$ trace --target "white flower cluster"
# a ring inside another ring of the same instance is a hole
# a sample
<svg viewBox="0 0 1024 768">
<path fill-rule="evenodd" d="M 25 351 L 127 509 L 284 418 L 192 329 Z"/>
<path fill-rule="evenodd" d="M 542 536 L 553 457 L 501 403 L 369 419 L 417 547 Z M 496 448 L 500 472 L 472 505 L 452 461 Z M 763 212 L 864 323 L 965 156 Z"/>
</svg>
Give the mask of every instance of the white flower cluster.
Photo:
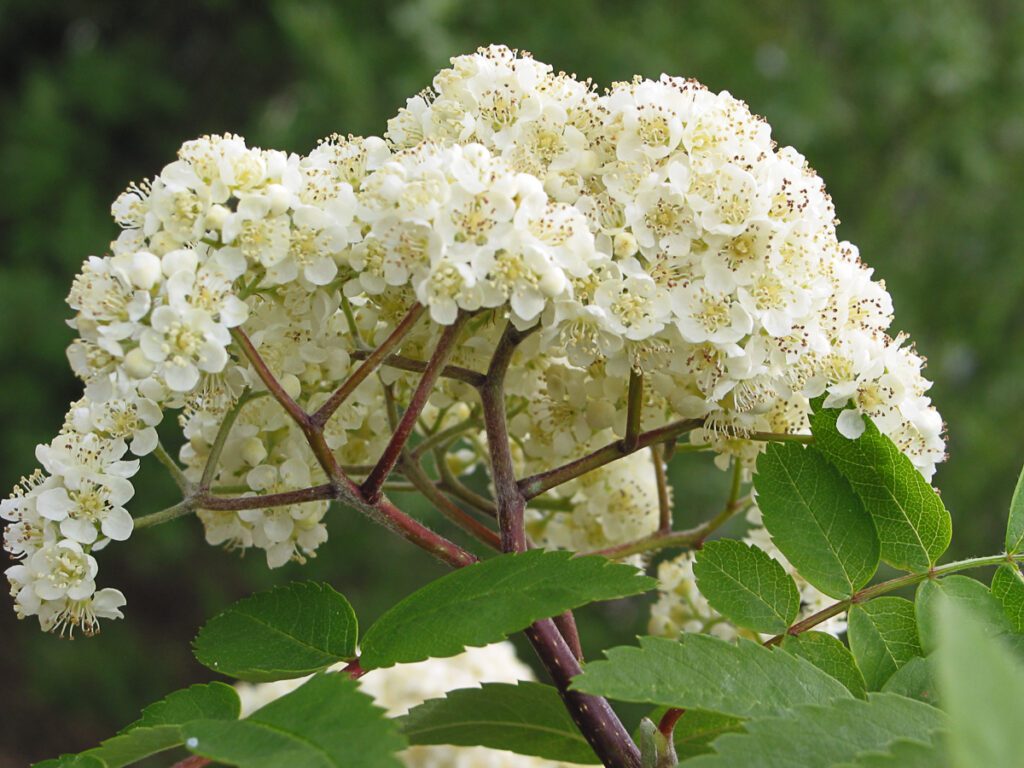
<svg viewBox="0 0 1024 768">
<path fill-rule="evenodd" d="M 511 643 L 503 642 L 479 648 L 468 648 L 461 654 L 448 658 L 429 659 L 418 663 L 402 664 L 369 672 L 359 680 L 360 689 L 372 697 L 377 705 L 385 709 L 389 717 L 399 717 L 427 699 L 440 698 L 450 691 L 463 688 L 478 687 L 483 683 L 514 683 L 535 679 L 531 669 L 519 660 Z M 567 764 L 481 747 L 431 746 L 414 746 L 401 753 L 399 757 L 408 768 L 570 768 Z M 276 699 L 294 690 L 304 682 L 305 678 L 260 684 L 239 683 L 235 686 L 241 699 L 243 717 Z"/>
<path fill-rule="evenodd" d="M 891 300 L 851 245 L 837 241 L 833 208 L 821 181 L 795 149 L 775 147 L 767 124 L 727 93 L 714 94 L 696 82 L 667 77 L 616 84 L 607 92 L 498 45 L 458 58 L 389 122 L 384 138 L 328 137 L 306 156 L 250 147 L 237 135 L 210 136 L 187 142 L 156 178 L 130 187 L 112 206 L 121 231 L 108 256 L 87 259 L 68 296 L 78 337 L 67 356 L 86 387 L 55 443 L 39 452 L 47 474 L 32 477 L 3 506 L 6 550 L 21 561 L 7 572 L 22 615 L 38 615 L 46 627 L 95 627 L 94 616 L 116 615 L 121 596 L 93 587 L 96 548 L 131 534 L 132 460 L 158 449 L 156 426 L 173 409 L 187 441 L 178 454 L 188 481 L 218 495 L 261 496 L 325 481 L 304 436 L 273 400 L 233 337 L 241 327 L 287 394 L 311 413 L 345 381 L 364 353 L 386 339 L 417 303 L 428 309 L 395 351 L 408 359 L 427 360 L 443 327 L 470 313 L 452 363 L 483 371 L 506 323 L 540 329 L 518 349 L 506 385 L 512 439 L 521 472 L 540 472 L 623 436 L 630 371 L 644 373 L 644 429 L 681 419 L 705 419 L 691 440 L 749 468 L 760 447 L 744 437 L 754 431 L 805 432 L 810 398 L 825 394 L 828 407 L 849 407 L 839 426 L 852 438 L 867 413 L 928 478 L 943 454 L 942 421 L 928 399 L 922 361 L 900 335 L 890 338 Z M 655 485 L 646 454 L 594 473 L 539 499 L 530 514 L 537 540 L 548 546 L 599 548 L 650 532 L 657 522 Z M 264 549 L 270 567 L 311 556 L 326 537 L 324 501 L 269 508 L 198 513 L 211 543 Z M 418 378 L 386 367 L 364 381 L 327 422 L 324 437 L 341 465 L 358 468 L 376 462 L 389 437 L 388 396 L 403 406 Z M 448 380 L 436 389 L 417 428 L 421 436 L 470 417 L 467 385 Z M 482 465 L 486 447 L 478 415 L 448 465 L 462 476 Z"/>
<path fill-rule="evenodd" d="M 648 629 L 652 634 L 676 638 L 681 632 L 706 632 L 730 641 L 742 636 L 761 641 L 767 638 L 735 626 L 713 609 L 698 589 L 693 569 L 694 552 L 685 552 L 673 559 L 663 561 L 658 566 L 657 577 L 659 582 L 657 602 L 652 605 Z M 832 605 L 835 601 L 807 582 L 796 570 L 779 550 L 762 524 L 761 511 L 753 505 L 747 513 L 747 520 L 751 525 L 743 541 L 761 549 L 782 565 L 795 581 L 800 596 L 800 609 L 798 620 L 814 614 Z M 815 630 L 838 636 L 846 631 L 846 614 L 842 613 L 815 626 Z"/>
</svg>

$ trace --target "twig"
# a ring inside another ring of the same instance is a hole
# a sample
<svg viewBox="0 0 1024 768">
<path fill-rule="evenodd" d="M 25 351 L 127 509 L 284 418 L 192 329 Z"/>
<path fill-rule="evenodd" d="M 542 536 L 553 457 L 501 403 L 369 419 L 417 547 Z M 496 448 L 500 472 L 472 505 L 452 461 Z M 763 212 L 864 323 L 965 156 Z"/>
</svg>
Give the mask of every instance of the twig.
<svg viewBox="0 0 1024 768">
<path fill-rule="evenodd" d="M 443 377 L 461 381 L 475 388 L 482 386 L 485 378 L 483 374 L 464 367 L 447 365 L 442 368 L 441 375 Z M 412 372 L 423 372 L 427 366 L 426 362 L 398 355 L 393 354 L 386 357 L 381 363 L 385 366 Z M 353 359 L 365 359 L 370 353 L 363 351 L 357 351 L 351 354 Z"/>
<path fill-rule="evenodd" d="M 663 456 L 665 449 L 665 444 L 653 444 L 651 448 L 651 456 L 654 468 L 657 490 L 659 513 L 659 524 L 658 531 L 664 533 L 670 532 L 672 528 L 672 508 L 665 462 Z"/>
<path fill-rule="evenodd" d="M 398 462 L 407 442 L 443 368 L 455 351 L 458 338 L 469 316 L 461 313 L 453 323 L 445 328 L 401 419 L 382 455 L 374 468 L 361 485 L 362 496 L 372 504 L 379 498 L 381 486 L 393 468 Z"/>
<path fill-rule="evenodd" d="M 671 439 L 702 426 L 703 419 L 688 419 L 674 422 L 662 427 L 638 434 L 636 447 L 632 450 L 626 450 L 623 441 L 615 441 L 580 458 L 551 470 L 533 475 L 519 481 L 519 487 L 528 500 L 550 489 L 614 461 L 642 448 Z"/>
<path fill-rule="evenodd" d="M 154 457 L 163 465 L 167 468 L 176 484 L 183 494 L 187 495 L 191 492 L 192 484 L 185 475 L 182 469 L 166 450 L 162 444 L 158 441 L 156 447 L 153 452 Z"/>
<path fill-rule="evenodd" d="M 906 574 L 859 590 L 848 598 L 837 602 L 794 624 L 785 633 L 775 636 L 764 642 L 765 647 L 779 644 L 786 635 L 798 635 L 843 612 L 855 605 L 903 587 L 916 584 L 927 579 L 935 579 L 953 573 L 969 569 L 1024 561 L 1024 552 L 1012 555 L 1005 554 L 971 558 L 932 568 L 924 572 Z"/>
<path fill-rule="evenodd" d="M 630 371 L 627 400 L 627 417 L 625 433 L 622 443 L 623 451 L 630 454 L 637 449 L 639 437 L 641 432 L 642 413 L 644 397 L 644 379 L 642 371 L 634 368 Z"/>
<path fill-rule="evenodd" d="M 338 408 L 369 375 L 374 372 L 408 334 L 422 315 L 424 307 L 416 302 L 391 334 L 372 352 L 367 355 L 364 361 L 315 413 L 311 417 L 312 423 L 322 428 Z"/>
</svg>

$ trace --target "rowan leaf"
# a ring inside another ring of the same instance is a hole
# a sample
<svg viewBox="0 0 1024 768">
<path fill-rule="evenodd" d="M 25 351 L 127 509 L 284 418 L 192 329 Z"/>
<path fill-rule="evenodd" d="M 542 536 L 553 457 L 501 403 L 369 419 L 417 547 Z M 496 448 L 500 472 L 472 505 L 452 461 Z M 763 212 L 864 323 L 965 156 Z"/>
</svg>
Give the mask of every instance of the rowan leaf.
<svg viewBox="0 0 1024 768">
<path fill-rule="evenodd" d="M 403 764 L 394 754 L 407 745 L 395 721 L 386 717 L 369 696 L 359 691 L 356 682 L 340 674 L 320 673 L 294 691 L 266 705 L 243 720 L 233 721 L 204 720 L 194 721 L 183 728 L 186 747 L 194 753 L 224 764 L 246 768 L 338 768 L 400 768 Z"/>
<path fill-rule="evenodd" d="M 927 571 L 948 548 L 952 530 L 950 516 L 938 495 L 902 451 L 867 418 L 864 433 L 853 441 L 837 431 L 836 422 L 841 410 L 821 409 L 812 414 L 811 424 L 816 446 L 850 483 L 874 521 L 879 538 L 881 559 L 894 567 L 914 572 Z"/>
<path fill-rule="evenodd" d="M 1002 564 L 995 572 L 991 584 L 991 593 L 1001 603 L 1014 632 L 1019 633 L 1024 633 L 1024 579 L 1017 564 Z"/>
<path fill-rule="evenodd" d="M 803 704 L 824 704 L 853 697 L 844 685 L 804 659 L 742 639 L 736 645 L 704 634 L 683 634 L 678 641 L 655 637 L 640 637 L 640 647 L 617 647 L 606 651 L 607 660 L 591 661 L 572 682 L 573 689 L 618 700 L 678 708 L 703 710 L 740 718 L 777 715 Z"/>
<path fill-rule="evenodd" d="M 754 483 L 764 524 L 777 547 L 796 568 L 802 577 L 822 592 L 834 598 L 845 598 L 865 585 L 874 575 L 879 563 L 879 538 L 872 519 L 849 483 L 815 447 L 788 443 L 773 443 L 758 460 Z"/>
<path fill-rule="evenodd" d="M 867 693 L 865 680 L 850 650 L 837 637 L 821 632 L 807 632 L 797 635 L 788 635 L 784 638 L 781 646 L 783 650 L 805 659 L 843 684 L 856 698 L 865 698 Z"/>
<path fill-rule="evenodd" d="M 699 590 L 713 608 L 734 623 L 757 632 L 773 634 L 784 632 L 796 618 L 800 605 L 799 593 L 793 579 L 780 564 L 761 549 L 733 539 L 721 539 L 706 543 L 696 555 L 693 568 Z"/>
<path fill-rule="evenodd" d="M 247 681 L 262 682 L 305 676 L 339 662 L 355 659 L 358 628 L 355 613 L 345 597 L 326 584 L 310 582 L 293 582 L 239 601 L 207 622 L 200 630 L 193 643 L 196 658 L 213 671 Z"/>
<path fill-rule="evenodd" d="M 902 598 L 885 596 L 851 607 L 848 618 L 848 642 L 869 690 L 879 690 L 892 675 L 911 658 L 922 655 L 913 603 Z"/>
<path fill-rule="evenodd" d="M 593 765 L 599 760 L 567 712 L 560 696 L 555 688 L 535 682 L 520 682 L 519 684 L 487 683 L 478 688 L 459 689 L 448 692 L 444 698 L 429 700 L 411 710 L 399 720 L 403 733 L 412 745 L 430 745 L 483 746 L 556 761 Z"/>
<path fill-rule="evenodd" d="M 540 619 L 551 617 L 592 602 L 619 598 L 642 593 L 656 586 L 656 581 L 639 573 L 634 566 L 615 563 L 603 557 L 575 557 L 567 552 L 533 550 L 524 553 L 502 555 L 452 572 L 432 582 L 403 600 L 384 614 L 366 633 L 362 641 L 361 666 L 367 670 L 434 657 L 446 657 L 460 653 L 466 646 L 481 646 L 498 641 Z"/>
</svg>

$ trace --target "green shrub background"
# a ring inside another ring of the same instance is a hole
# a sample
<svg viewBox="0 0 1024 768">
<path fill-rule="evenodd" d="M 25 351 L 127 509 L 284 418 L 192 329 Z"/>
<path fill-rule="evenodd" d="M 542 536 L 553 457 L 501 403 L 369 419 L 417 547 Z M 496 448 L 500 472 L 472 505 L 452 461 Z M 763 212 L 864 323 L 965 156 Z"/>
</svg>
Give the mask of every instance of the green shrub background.
<svg viewBox="0 0 1024 768">
<path fill-rule="evenodd" d="M 62 2 L 0 1 L 0 483 L 5 489 L 34 467 L 33 447 L 56 433 L 66 406 L 80 391 L 63 357 L 71 337 L 63 298 L 82 259 L 103 252 L 116 233 L 107 209 L 124 186 L 159 171 L 183 140 L 211 132 L 241 132 L 252 144 L 304 152 L 327 133 L 379 133 L 404 99 L 424 87 L 449 57 L 494 41 L 530 50 L 540 59 L 604 85 L 637 73 L 654 78 L 664 72 L 696 77 L 715 90 L 728 89 L 770 120 L 779 143 L 796 145 L 825 178 L 841 218 L 840 236 L 855 242 L 894 296 L 897 321 L 928 358 L 933 398 L 948 423 L 950 458 L 935 480 L 955 518 L 954 555 L 997 550 L 1005 509 L 1024 454 L 1024 8 L 1019 0 L 823 0 L 576 2 L 445 0 L 318 2 Z M 6 695 L 0 727 L 0 768 L 90 746 L 134 718 L 141 706 L 182 685 L 209 677 L 191 658 L 187 644 L 202 620 L 240 595 L 293 578 L 325 578 L 350 597 L 365 625 L 384 608 L 441 569 L 409 546 L 392 540 L 347 510 L 331 512 L 331 540 L 311 564 L 268 572 L 259 553 L 243 558 L 207 547 L 194 520 L 139 533 L 128 546 L 112 546 L 101 558 L 101 584 L 120 587 L 128 596 L 127 621 L 106 624 L 101 637 L 68 642 L 44 635 L 0 606 L 0 684 Z M 675 472 L 680 520 L 695 521 L 715 507 L 724 479 L 699 461 Z M 590 654 L 613 640 L 624 642 L 644 626 L 644 606 L 618 604 L 584 614 L 581 620 Z M 142 514 L 175 501 L 170 482 L 147 466 L 131 509 Z"/>
</svg>

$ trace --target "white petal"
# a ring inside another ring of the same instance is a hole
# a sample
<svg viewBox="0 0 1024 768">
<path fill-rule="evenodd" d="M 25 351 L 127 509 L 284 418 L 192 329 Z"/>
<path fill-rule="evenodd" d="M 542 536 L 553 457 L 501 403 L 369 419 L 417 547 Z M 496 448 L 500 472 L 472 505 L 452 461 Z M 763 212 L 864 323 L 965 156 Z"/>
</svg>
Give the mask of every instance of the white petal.
<svg viewBox="0 0 1024 768">
<path fill-rule="evenodd" d="M 164 377 L 167 385 L 172 391 L 181 392 L 187 392 L 193 389 L 199 380 L 199 372 L 195 366 L 189 363 L 182 365 L 177 365 L 172 363 L 165 366 L 164 371 Z"/>
<path fill-rule="evenodd" d="M 840 433 L 849 439 L 853 440 L 859 438 L 863 433 L 865 429 L 865 424 L 863 416 L 856 410 L 849 409 L 843 411 L 839 416 L 837 420 L 837 428 Z"/>
<path fill-rule="evenodd" d="M 134 525 L 132 517 L 124 508 L 116 507 L 108 512 L 102 523 L 102 530 L 104 535 L 115 541 L 123 541 L 129 538 L 133 530 Z"/>
<path fill-rule="evenodd" d="M 65 488 L 59 487 L 41 492 L 37 500 L 37 510 L 41 516 L 54 521 L 64 520 L 75 506 L 69 497 Z"/>
<path fill-rule="evenodd" d="M 97 531 L 93 523 L 87 520 L 72 518 L 67 518 L 60 523 L 60 530 L 62 535 L 74 541 L 84 544 L 91 544 L 97 539 L 98 535 Z"/>
<path fill-rule="evenodd" d="M 133 454 L 141 457 L 149 454 L 156 448 L 158 441 L 158 436 L 156 430 L 150 426 L 138 432 L 136 432 L 130 444 L 130 448 Z"/>
</svg>

